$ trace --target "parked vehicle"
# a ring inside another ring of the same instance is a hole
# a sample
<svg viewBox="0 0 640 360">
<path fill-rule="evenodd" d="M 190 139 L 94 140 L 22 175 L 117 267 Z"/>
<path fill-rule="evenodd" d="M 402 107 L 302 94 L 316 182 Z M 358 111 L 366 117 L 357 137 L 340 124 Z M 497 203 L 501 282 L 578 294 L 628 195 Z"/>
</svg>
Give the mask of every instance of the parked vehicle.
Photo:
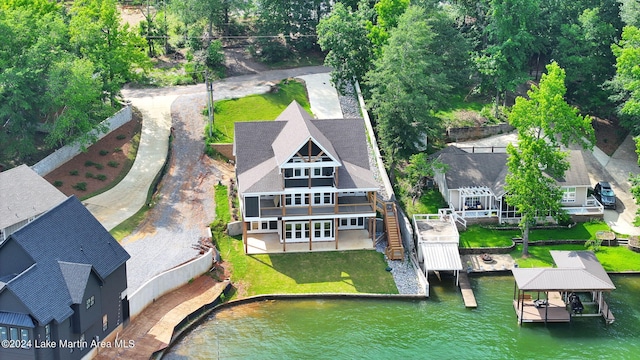
<svg viewBox="0 0 640 360">
<path fill-rule="evenodd" d="M 616 197 L 614 192 L 609 183 L 604 181 L 600 181 L 595 185 L 594 190 L 594 195 L 599 202 L 605 207 L 609 207 L 616 210 Z"/>
</svg>

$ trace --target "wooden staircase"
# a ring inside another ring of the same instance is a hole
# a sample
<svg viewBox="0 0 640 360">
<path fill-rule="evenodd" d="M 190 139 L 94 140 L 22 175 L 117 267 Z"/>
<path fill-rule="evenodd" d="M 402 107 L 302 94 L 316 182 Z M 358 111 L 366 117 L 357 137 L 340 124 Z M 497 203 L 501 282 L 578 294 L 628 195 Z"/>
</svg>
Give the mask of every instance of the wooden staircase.
<svg viewBox="0 0 640 360">
<path fill-rule="evenodd" d="M 385 253 L 390 260 L 404 260 L 404 251 L 398 220 L 396 205 L 392 202 L 383 202 L 383 208 L 385 225 L 388 244 Z"/>
</svg>

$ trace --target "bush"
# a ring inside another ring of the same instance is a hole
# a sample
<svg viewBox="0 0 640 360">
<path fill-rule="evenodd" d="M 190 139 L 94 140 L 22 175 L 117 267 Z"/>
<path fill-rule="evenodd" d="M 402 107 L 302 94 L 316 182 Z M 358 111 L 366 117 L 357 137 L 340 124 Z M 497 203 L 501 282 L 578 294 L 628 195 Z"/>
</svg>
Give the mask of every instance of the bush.
<svg viewBox="0 0 640 360">
<path fill-rule="evenodd" d="M 100 149 L 99 153 L 101 156 L 105 156 L 110 153 L 109 152 L 108 150 L 103 150 L 105 149 L 101 150 Z"/>
<path fill-rule="evenodd" d="M 80 182 L 72 186 L 75 189 L 81 191 L 86 191 L 87 186 L 86 182 Z"/>
<path fill-rule="evenodd" d="M 115 149 L 114 147 L 114 152 L 121 152 L 122 150 L 122 148 L 120 147 L 116 147 Z"/>
<path fill-rule="evenodd" d="M 105 181 L 107 178 L 107 176 L 103 174 L 99 174 L 96 176 L 96 180 L 97 179 L 101 181 Z"/>
<path fill-rule="evenodd" d="M 101 170 L 105 167 L 102 164 L 98 163 L 94 163 L 94 167 L 95 165 L 96 169 Z"/>
<path fill-rule="evenodd" d="M 73 176 L 77 176 L 79 174 L 78 170 L 73 170 L 68 173 Z"/>
<path fill-rule="evenodd" d="M 94 162 L 90 160 L 86 160 L 88 161 L 85 161 L 84 165 L 85 167 L 89 167 L 94 165 Z"/>
<path fill-rule="evenodd" d="M 115 161 L 110 161 L 106 164 L 111 167 L 116 168 L 119 166 L 119 162 Z"/>
<path fill-rule="evenodd" d="M 54 181 L 53 185 L 57 187 L 61 187 L 63 184 L 63 182 L 59 180 L 55 180 L 57 181 Z"/>
<path fill-rule="evenodd" d="M 94 174 L 90 172 L 86 172 L 85 175 L 86 178 L 94 178 Z"/>
<path fill-rule="evenodd" d="M 124 140 L 126 137 L 126 135 L 122 134 L 118 134 L 116 137 L 116 139 L 120 140 Z"/>
</svg>

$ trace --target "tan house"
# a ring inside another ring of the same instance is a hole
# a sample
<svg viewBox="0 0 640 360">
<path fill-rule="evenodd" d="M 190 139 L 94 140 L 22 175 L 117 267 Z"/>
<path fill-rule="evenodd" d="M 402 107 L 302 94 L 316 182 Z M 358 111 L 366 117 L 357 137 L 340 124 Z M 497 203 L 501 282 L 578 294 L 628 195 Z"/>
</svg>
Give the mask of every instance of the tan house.
<svg viewBox="0 0 640 360">
<path fill-rule="evenodd" d="M 236 159 L 236 175 L 243 222 L 243 237 L 246 253 L 326 250 L 373 249 L 372 239 L 375 235 L 376 197 L 378 186 L 370 169 L 364 123 L 363 119 L 313 119 L 295 100 L 273 121 L 239 122 L 235 124 L 234 154 Z"/>
</svg>

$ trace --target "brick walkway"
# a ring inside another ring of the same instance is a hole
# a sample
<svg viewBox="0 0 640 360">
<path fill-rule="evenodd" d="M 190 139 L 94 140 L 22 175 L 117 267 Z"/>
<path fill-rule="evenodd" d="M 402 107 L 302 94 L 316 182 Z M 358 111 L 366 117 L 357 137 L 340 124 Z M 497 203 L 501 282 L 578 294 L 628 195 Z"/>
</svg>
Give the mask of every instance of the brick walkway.
<svg viewBox="0 0 640 360">
<path fill-rule="evenodd" d="M 162 297 L 150 305 L 140 314 L 118 335 L 118 339 L 127 344 L 133 339 L 135 346 L 130 347 L 112 348 L 101 349 L 95 359 L 105 360 L 110 359 L 149 359 L 153 352 L 167 347 L 172 335 L 174 327 L 189 314 L 206 304 L 213 302 L 222 292 L 227 283 L 216 282 L 211 277 L 204 275 L 199 277 L 192 282 Z"/>
</svg>

